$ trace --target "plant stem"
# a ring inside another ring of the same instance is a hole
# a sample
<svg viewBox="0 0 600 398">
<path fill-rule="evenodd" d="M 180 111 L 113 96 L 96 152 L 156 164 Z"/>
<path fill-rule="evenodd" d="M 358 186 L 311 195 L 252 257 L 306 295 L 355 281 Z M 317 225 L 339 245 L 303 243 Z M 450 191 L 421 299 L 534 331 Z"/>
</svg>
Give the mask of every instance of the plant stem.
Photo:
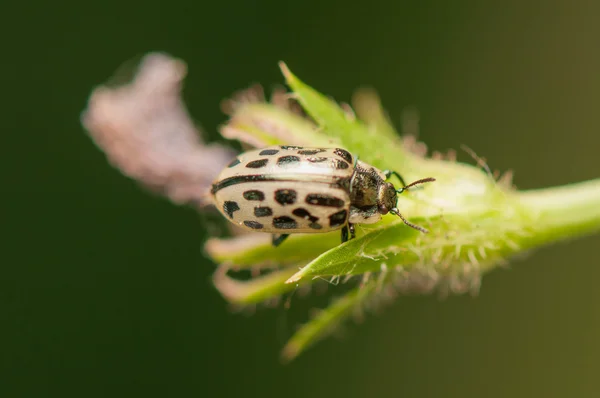
<svg viewBox="0 0 600 398">
<path fill-rule="evenodd" d="M 528 240 L 532 247 L 548 242 L 575 238 L 579 236 L 586 235 L 600 230 L 600 179 L 594 180 L 557 187 L 527 191 L 523 191 L 517 194 L 517 201 L 530 212 L 536 214 L 535 223 L 532 227 L 534 234 Z"/>
</svg>

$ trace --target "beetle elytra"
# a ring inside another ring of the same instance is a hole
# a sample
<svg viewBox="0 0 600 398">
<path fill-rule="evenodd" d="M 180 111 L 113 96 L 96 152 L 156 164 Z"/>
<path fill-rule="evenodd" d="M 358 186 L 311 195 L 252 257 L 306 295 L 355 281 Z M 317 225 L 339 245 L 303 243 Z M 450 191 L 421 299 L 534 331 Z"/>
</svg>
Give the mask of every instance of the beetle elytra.
<svg viewBox="0 0 600 398">
<path fill-rule="evenodd" d="M 273 146 L 241 153 L 222 171 L 213 184 L 211 192 L 216 206 L 227 219 L 243 228 L 273 234 L 273 243 L 276 247 L 292 233 L 322 233 L 341 229 L 342 243 L 355 236 L 354 224 L 370 224 L 378 222 L 384 214 L 391 213 L 401 218 L 406 225 L 425 233 L 425 229 L 410 222 L 397 209 L 397 196 L 413 186 L 436 180 L 432 178 L 421 179 L 406 185 L 399 174 L 393 171 L 382 171 L 357 159 L 342 148 L 313 148 L 294 146 Z M 399 190 L 392 184 L 386 180 L 395 175 L 403 185 Z"/>
</svg>

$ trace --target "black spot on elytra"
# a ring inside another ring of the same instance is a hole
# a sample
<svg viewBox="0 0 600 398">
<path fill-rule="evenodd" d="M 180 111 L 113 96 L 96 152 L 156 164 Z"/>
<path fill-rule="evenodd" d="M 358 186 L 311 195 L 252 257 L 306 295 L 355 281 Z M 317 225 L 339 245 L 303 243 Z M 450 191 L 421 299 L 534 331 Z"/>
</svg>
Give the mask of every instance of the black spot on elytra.
<svg viewBox="0 0 600 398">
<path fill-rule="evenodd" d="M 278 153 L 280 151 L 276 149 L 265 149 L 260 152 L 259 155 L 263 156 L 268 155 L 273 155 Z"/>
<path fill-rule="evenodd" d="M 271 208 L 269 207 L 255 207 L 254 210 L 254 215 L 257 217 L 264 217 L 271 216 L 273 213 Z"/>
<path fill-rule="evenodd" d="M 335 168 L 338 169 L 347 169 L 349 166 L 349 164 L 343 161 L 338 159 L 334 159 L 334 163 L 333 163 Z"/>
<path fill-rule="evenodd" d="M 312 222 L 318 221 L 319 219 L 320 218 L 311 215 L 306 209 L 302 208 L 297 208 L 292 211 L 292 215 L 293 214 L 298 217 L 309 220 Z"/>
<path fill-rule="evenodd" d="M 243 221 L 244 225 L 250 228 L 255 229 L 261 229 L 263 228 L 263 224 L 260 223 L 255 221 Z"/>
<path fill-rule="evenodd" d="M 268 162 L 268 159 L 258 159 L 260 160 L 255 160 L 248 163 L 246 165 L 247 168 L 261 168 L 265 166 Z"/>
<path fill-rule="evenodd" d="M 331 227 L 334 227 L 346 224 L 347 212 L 346 210 L 342 210 L 329 216 L 330 224 Z"/>
<path fill-rule="evenodd" d="M 300 158 L 297 156 L 289 155 L 287 156 L 283 156 L 277 159 L 277 164 L 280 166 L 285 167 L 293 165 L 299 162 L 300 162 Z"/>
<path fill-rule="evenodd" d="M 263 192 L 256 190 L 248 190 L 250 191 L 246 191 L 243 193 L 243 197 L 247 200 L 263 201 L 265 197 Z"/>
<path fill-rule="evenodd" d="M 237 158 L 234 159 L 234 160 L 229 163 L 227 167 L 230 168 L 235 166 L 240 163 L 240 160 Z"/>
<path fill-rule="evenodd" d="M 322 229 L 322 226 L 316 222 L 320 219 L 319 218 L 312 215 L 305 209 L 301 208 L 298 208 L 293 210 L 292 214 L 296 216 L 310 221 L 309 227 L 313 229 Z"/>
<path fill-rule="evenodd" d="M 291 146 L 287 145 L 289 146 L 280 146 L 281 149 L 286 150 L 294 150 L 303 149 L 303 147 L 299 146 Z"/>
<path fill-rule="evenodd" d="M 345 150 L 340 148 L 336 148 L 334 151 L 335 154 L 339 156 L 347 162 L 350 163 L 352 163 L 352 156 L 349 152 Z"/>
<path fill-rule="evenodd" d="M 282 229 L 296 229 L 297 225 L 296 221 L 291 218 L 287 216 L 281 216 L 279 217 L 275 217 L 273 220 L 273 225 L 275 228 Z"/>
<path fill-rule="evenodd" d="M 312 163 L 318 163 L 323 162 L 329 159 L 325 157 L 310 157 L 306 159 L 306 160 Z"/>
<path fill-rule="evenodd" d="M 225 201 L 223 207 L 223 211 L 231 218 L 233 218 L 233 213 L 236 211 L 240 210 L 240 208 L 237 202 L 231 201 Z"/>
<path fill-rule="evenodd" d="M 318 153 L 325 152 L 325 149 L 312 149 L 308 150 L 299 150 L 297 153 L 301 155 L 314 155 Z"/>
<path fill-rule="evenodd" d="M 282 205 L 287 205 L 295 203 L 297 196 L 297 195 L 296 191 L 288 189 L 279 189 L 281 190 L 276 190 L 274 194 L 274 198 L 276 202 Z"/>
<path fill-rule="evenodd" d="M 319 194 L 308 194 L 305 200 L 308 204 L 320 206 L 335 207 L 343 207 L 345 202 L 341 199 L 329 195 Z"/>
</svg>

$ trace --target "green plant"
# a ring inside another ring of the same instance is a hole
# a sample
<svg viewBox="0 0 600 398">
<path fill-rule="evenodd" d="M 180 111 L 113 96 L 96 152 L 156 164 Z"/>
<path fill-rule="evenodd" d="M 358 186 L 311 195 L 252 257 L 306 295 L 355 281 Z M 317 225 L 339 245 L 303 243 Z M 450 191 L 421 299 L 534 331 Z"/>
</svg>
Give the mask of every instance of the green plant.
<svg viewBox="0 0 600 398">
<path fill-rule="evenodd" d="M 433 176 L 437 180 L 425 188 L 400 195 L 398 206 L 411 221 L 430 229 L 426 235 L 407 227 L 396 216 L 385 216 L 379 224 L 357 226 L 357 238 L 339 245 L 339 233 L 291 236 L 281 247 L 273 248 L 267 236 L 248 235 L 229 239 L 210 239 L 205 249 L 220 266 L 214 277 L 215 285 L 227 300 L 238 305 L 253 305 L 275 299 L 292 290 L 327 279 L 359 282 L 301 327 L 292 337 L 283 350 L 283 359 L 291 360 L 313 343 L 326 336 L 351 315 L 358 315 L 398 293 L 477 293 L 482 275 L 505 263 L 511 258 L 542 246 L 594 232 L 600 229 L 600 180 L 532 191 L 519 191 L 512 186 L 510 172 L 497 179 L 487 168 L 458 163 L 451 157 L 427 157 L 423 145 L 413 140 L 403 140 L 387 120 L 376 96 L 370 90 L 359 93 L 355 106 L 356 116 L 348 106 L 340 106 L 303 83 L 281 63 L 283 73 L 295 99 L 302 107 L 302 112 L 280 94 L 272 103 L 238 100 L 231 103 L 231 120 L 221 129 L 224 136 L 255 146 L 263 146 L 282 143 L 295 145 L 324 146 L 339 145 L 360 156 L 362 160 L 379 168 L 400 171 L 407 181 Z M 233 279 L 227 272 L 231 270 L 270 270 L 245 281 Z"/>
</svg>

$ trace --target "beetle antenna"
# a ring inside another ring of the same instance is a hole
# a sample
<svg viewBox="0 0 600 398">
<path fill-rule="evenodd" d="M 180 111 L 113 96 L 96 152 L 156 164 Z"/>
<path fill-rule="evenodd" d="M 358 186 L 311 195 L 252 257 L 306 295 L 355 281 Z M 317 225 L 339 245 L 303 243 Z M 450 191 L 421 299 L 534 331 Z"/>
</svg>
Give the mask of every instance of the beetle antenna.
<svg viewBox="0 0 600 398">
<path fill-rule="evenodd" d="M 426 233 L 430 232 L 426 229 L 410 222 L 401 214 L 397 208 L 392 208 L 389 212 L 401 218 L 402 221 L 408 226 L 415 229 L 421 231 L 422 233 Z"/>
<path fill-rule="evenodd" d="M 430 182 L 436 181 L 435 178 L 429 177 L 430 178 L 426 178 L 418 180 L 417 180 L 397 190 L 395 191 L 400 194 L 412 187 L 425 183 Z"/>
</svg>

